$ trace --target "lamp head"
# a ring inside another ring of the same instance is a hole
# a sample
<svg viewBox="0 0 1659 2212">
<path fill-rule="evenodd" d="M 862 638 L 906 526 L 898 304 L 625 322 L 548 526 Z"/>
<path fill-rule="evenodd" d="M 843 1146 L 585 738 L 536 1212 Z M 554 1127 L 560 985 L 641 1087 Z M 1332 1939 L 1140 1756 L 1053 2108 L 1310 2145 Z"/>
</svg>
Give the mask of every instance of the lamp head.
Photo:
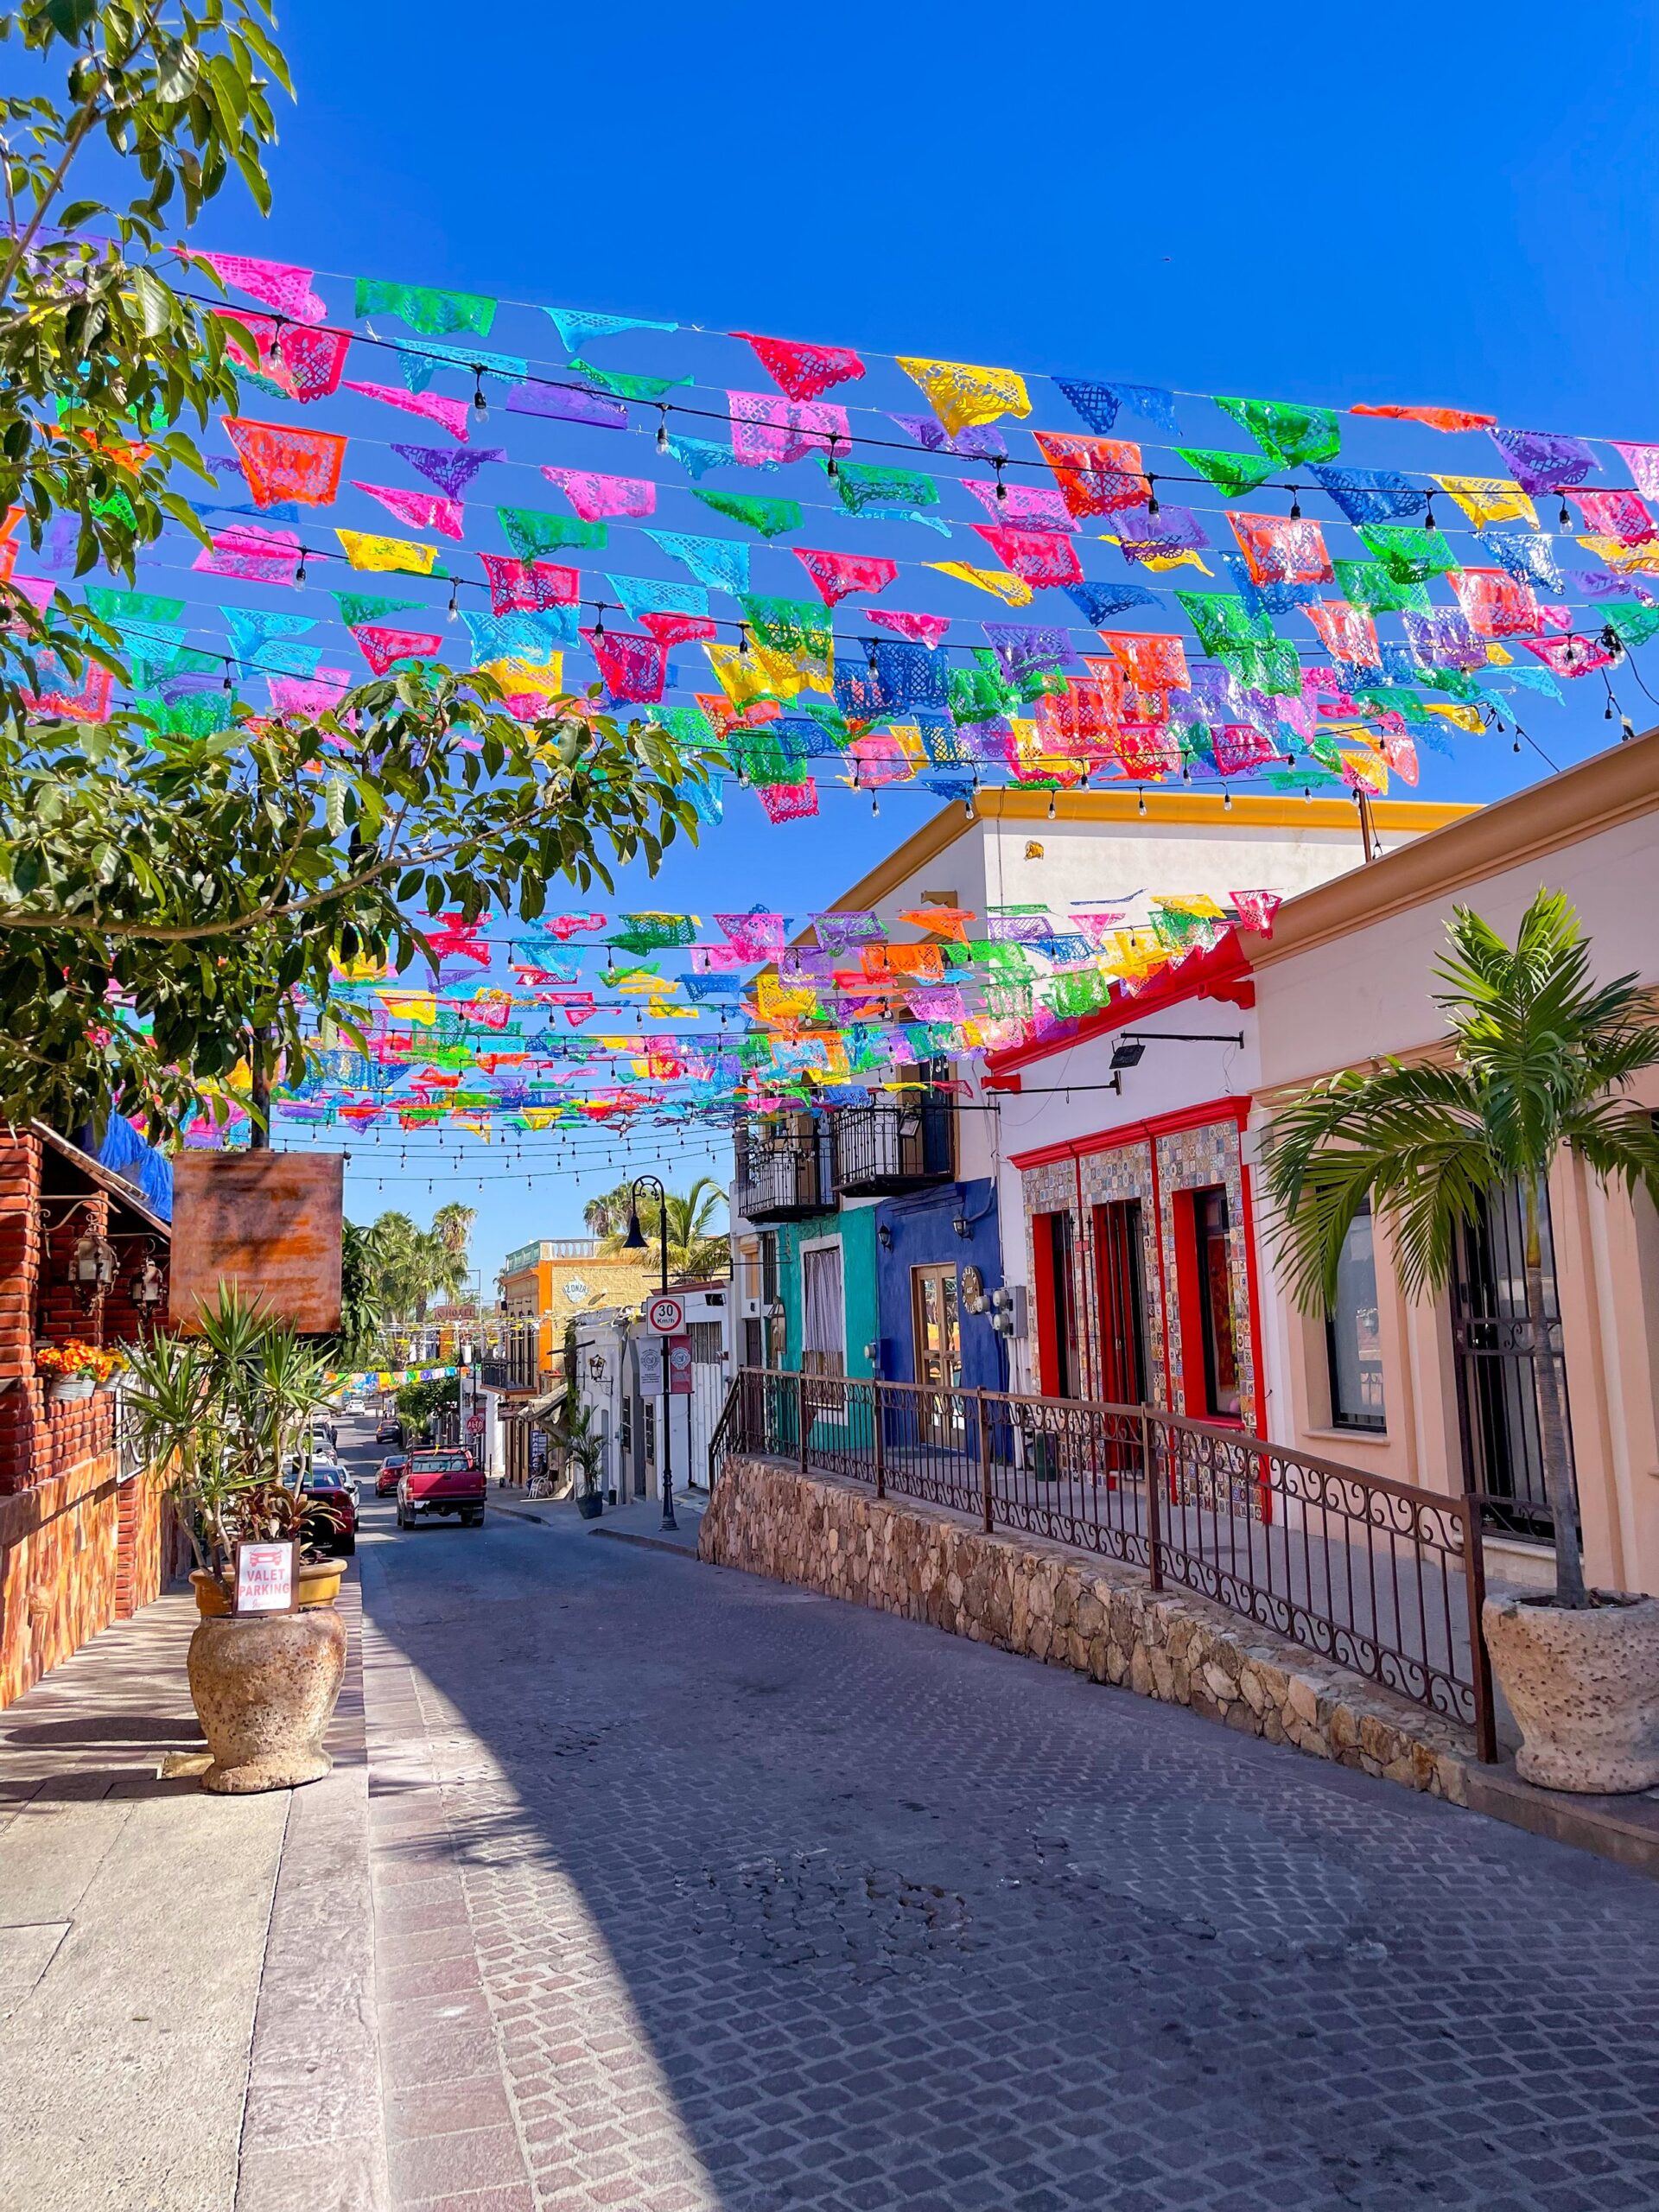
<svg viewBox="0 0 1659 2212">
<path fill-rule="evenodd" d="M 631 1208 L 626 1235 L 624 1239 L 623 1249 L 629 1251 L 645 1251 L 648 1247 L 636 1209 Z"/>
</svg>

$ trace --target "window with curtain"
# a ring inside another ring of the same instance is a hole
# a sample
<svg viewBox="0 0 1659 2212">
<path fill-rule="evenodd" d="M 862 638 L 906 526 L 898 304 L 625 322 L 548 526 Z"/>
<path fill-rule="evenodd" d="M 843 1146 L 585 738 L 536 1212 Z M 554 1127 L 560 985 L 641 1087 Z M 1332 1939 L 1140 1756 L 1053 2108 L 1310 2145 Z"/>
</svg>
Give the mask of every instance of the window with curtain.
<svg viewBox="0 0 1659 2212">
<path fill-rule="evenodd" d="M 1383 1377 L 1378 1333 L 1378 1306 L 1371 1211 L 1369 1198 L 1347 1230 L 1338 1261 L 1335 1300 L 1327 1317 L 1326 1330 L 1332 1427 L 1376 1432 L 1385 1428 Z"/>
<path fill-rule="evenodd" d="M 809 1374 L 841 1376 L 846 1372 L 842 1247 L 837 1243 L 806 1249 L 802 1253 L 803 1298 L 803 1370 Z"/>
</svg>

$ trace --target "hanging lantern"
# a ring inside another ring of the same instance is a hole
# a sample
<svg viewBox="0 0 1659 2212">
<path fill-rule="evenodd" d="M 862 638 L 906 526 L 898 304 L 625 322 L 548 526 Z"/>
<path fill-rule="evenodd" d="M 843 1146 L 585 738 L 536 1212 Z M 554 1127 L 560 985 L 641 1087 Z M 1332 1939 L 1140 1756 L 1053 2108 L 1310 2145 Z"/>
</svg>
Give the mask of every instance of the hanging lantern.
<svg viewBox="0 0 1659 2212">
<path fill-rule="evenodd" d="M 147 1255 L 131 1280 L 129 1293 L 132 1303 L 143 1317 L 152 1317 L 168 1298 L 167 1275 L 152 1251 Z"/>
<path fill-rule="evenodd" d="M 70 1275 L 78 1290 L 83 1306 L 88 1307 L 108 1291 L 115 1281 L 118 1260 L 113 1248 L 96 1229 L 89 1228 L 77 1242 L 72 1256 Z"/>
</svg>

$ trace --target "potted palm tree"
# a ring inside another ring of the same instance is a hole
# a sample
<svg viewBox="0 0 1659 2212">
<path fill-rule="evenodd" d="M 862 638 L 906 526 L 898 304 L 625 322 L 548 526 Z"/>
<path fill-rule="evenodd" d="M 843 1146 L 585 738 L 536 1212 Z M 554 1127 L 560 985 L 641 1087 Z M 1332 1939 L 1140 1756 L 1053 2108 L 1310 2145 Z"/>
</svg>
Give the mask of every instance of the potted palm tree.
<svg viewBox="0 0 1659 2212">
<path fill-rule="evenodd" d="M 1653 1114 L 1626 1097 L 1636 1077 L 1659 1065 L 1659 1030 L 1633 975 L 1598 985 L 1576 913 L 1563 895 L 1541 890 L 1524 913 L 1512 948 L 1470 908 L 1454 909 L 1437 999 L 1452 1034 L 1450 1060 L 1414 1065 L 1388 1059 L 1373 1073 L 1348 1071 L 1312 1088 L 1275 1116 L 1264 1147 L 1268 1186 L 1277 1213 L 1279 1255 L 1295 1301 L 1307 1312 L 1329 1309 L 1346 1231 L 1365 1201 L 1392 1230 L 1402 1289 L 1414 1300 L 1440 1294 L 1449 1279 L 1459 1234 L 1476 1228 L 1488 1203 L 1518 1190 L 1524 1224 L 1523 1256 L 1529 1314 L 1544 1314 L 1544 1193 L 1557 1159 L 1569 1154 L 1596 1180 L 1659 1197 L 1659 1132 Z M 1554 1529 L 1554 1591 L 1489 1599 L 1482 1619 L 1496 1674 L 1524 1737 L 1516 1765 L 1522 1778 L 1559 1789 L 1627 1792 L 1659 1784 L 1659 1600 L 1586 1588 L 1563 1381 L 1548 1341 L 1534 1345 L 1541 1459 Z"/>
<path fill-rule="evenodd" d="M 320 1739 L 337 1700 L 345 1658 L 345 1631 L 334 1606 L 342 1567 L 320 1554 L 332 1508 L 302 1491 L 303 1446 L 311 1421 L 333 1393 L 327 1364 L 289 1328 L 223 1285 L 214 1306 L 202 1307 L 198 1333 L 162 1334 L 128 1348 L 128 1406 L 144 1457 L 168 1471 L 168 1496 L 197 1562 L 190 1579 L 201 1617 L 188 1656 L 191 1695 L 213 1758 L 201 1786 L 223 1794 L 249 1794 L 318 1778 L 332 1765 Z M 238 1541 L 272 1539 L 302 1544 L 296 1612 L 233 1618 L 232 1573 Z"/>
<path fill-rule="evenodd" d="M 578 1513 L 584 1518 L 598 1518 L 603 1511 L 603 1495 L 600 1481 L 603 1462 L 603 1440 L 594 1427 L 592 1408 L 567 1399 L 563 1415 L 553 1435 L 575 1478 L 575 1490 Z"/>
</svg>

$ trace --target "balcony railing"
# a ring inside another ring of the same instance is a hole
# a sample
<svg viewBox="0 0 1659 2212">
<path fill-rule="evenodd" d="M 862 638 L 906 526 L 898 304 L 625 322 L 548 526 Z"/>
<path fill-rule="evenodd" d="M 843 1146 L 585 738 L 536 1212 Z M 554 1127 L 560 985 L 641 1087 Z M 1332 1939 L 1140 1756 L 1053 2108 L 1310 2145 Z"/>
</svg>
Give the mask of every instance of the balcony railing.
<svg viewBox="0 0 1659 2212">
<path fill-rule="evenodd" d="M 533 1325 L 508 1332 L 500 1343 L 487 1348 L 481 1363 L 481 1379 L 485 1387 L 516 1390 L 536 1390 L 541 1381 L 540 1330 Z"/>
<path fill-rule="evenodd" d="M 1484 1579 L 1476 1502 L 1465 1496 L 1422 1490 L 1160 1409 L 747 1369 L 735 1380 L 714 1441 L 722 1455 L 753 1453 L 972 1515 L 988 1534 L 1000 1526 L 1058 1541 L 1144 1569 L 1154 1591 L 1178 1584 L 1442 1715 L 1471 1726 L 1481 1759 L 1496 1757 L 1492 1681 L 1480 1626 Z"/>
<path fill-rule="evenodd" d="M 835 1169 L 837 1189 L 845 1197 L 894 1195 L 951 1180 L 954 1172 L 952 1114 L 948 1107 L 934 1100 L 918 1100 L 910 1104 L 842 1108 L 833 1115 Z"/>
<path fill-rule="evenodd" d="M 830 1134 L 821 1122 L 804 1127 L 753 1122 L 738 1128 L 735 1134 L 737 1211 L 750 1223 L 796 1221 L 834 1211 L 837 1203 Z"/>
</svg>

